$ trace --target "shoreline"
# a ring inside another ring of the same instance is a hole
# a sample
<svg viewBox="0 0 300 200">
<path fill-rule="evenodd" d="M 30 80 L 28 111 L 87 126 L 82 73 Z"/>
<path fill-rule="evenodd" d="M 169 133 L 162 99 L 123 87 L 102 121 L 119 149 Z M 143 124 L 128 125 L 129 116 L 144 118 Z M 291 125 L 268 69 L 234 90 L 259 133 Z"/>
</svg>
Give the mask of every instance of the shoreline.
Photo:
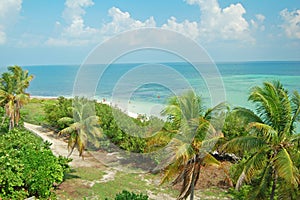
<svg viewBox="0 0 300 200">
<path fill-rule="evenodd" d="M 101 98 L 95 98 L 94 100 L 98 103 L 104 104 L 114 108 L 114 107 L 120 110 L 124 113 L 133 118 L 137 118 L 142 115 L 143 116 L 144 115 L 147 117 L 155 116 L 156 117 L 163 119 L 163 116 L 160 115 L 161 111 L 164 107 L 164 105 L 162 104 L 148 102 L 136 101 L 128 101 L 130 102 L 120 101 L 120 100 L 116 103 L 113 102 L 115 101 L 107 100 L 107 98 L 103 98 L 100 100 Z M 71 99 L 75 97 L 69 96 L 38 96 L 32 95 L 34 96 L 30 96 L 30 99 L 49 100 L 56 100 L 60 97 L 63 97 L 67 99 Z"/>
</svg>

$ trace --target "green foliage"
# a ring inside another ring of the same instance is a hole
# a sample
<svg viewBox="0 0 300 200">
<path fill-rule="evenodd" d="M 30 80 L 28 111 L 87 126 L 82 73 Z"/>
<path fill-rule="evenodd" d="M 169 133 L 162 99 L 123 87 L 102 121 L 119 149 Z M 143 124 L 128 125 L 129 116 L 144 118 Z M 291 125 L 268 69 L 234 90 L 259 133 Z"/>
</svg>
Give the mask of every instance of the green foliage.
<svg viewBox="0 0 300 200">
<path fill-rule="evenodd" d="M 148 196 L 142 193 L 138 194 L 134 193 L 135 192 L 130 192 L 126 190 L 123 190 L 123 191 L 117 194 L 115 198 L 115 200 L 148 200 L 149 198 Z"/>
<path fill-rule="evenodd" d="M 57 100 L 53 101 L 49 101 L 45 102 L 44 107 L 45 115 L 45 119 L 46 121 L 50 126 L 59 130 L 61 130 L 67 127 L 67 125 L 63 123 L 58 123 L 59 120 L 64 117 L 73 117 L 73 113 L 71 109 L 70 109 L 72 106 L 72 99 L 68 99 L 64 97 L 59 97 Z"/>
<path fill-rule="evenodd" d="M 18 127 L 21 116 L 20 113 L 20 109 L 28 102 L 29 98 L 29 94 L 24 91 L 29 87 L 29 82 L 33 79 L 33 75 L 29 75 L 28 71 L 23 69 L 19 66 L 8 66 L 8 72 L 3 73 L 0 78 L 0 103 L 5 109 L 5 113 L 4 117 L 9 117 L 9 130 L 13 129 L 17 125 Z"/>
<path fill-rule="evenodd" d="M 67 163 L 70 160 L 66 160 L 63 158 L 58 158 L 53 155 L 49 147 L 50 143 L 43 143 L 41 139 L 36 137 L 31 133 L 27 131 L 14 129 L 8 133 L 0 136 L 0 172 L 1 170 L 0 179 L 0 198 L 5 199 L 23 199 L 30 196 L 35 196 L 41 198 L 46 198 L 52 195 L 53 184 L 60 184 L 63 180 L 64 174 L 68 168 Z"/>
<path fill-rule="evenodd" d="M 248 123 L 248 119 L 244 116 L 239 114 L 236 110 L 232 110 L 234 111 L 229 112 L 226 117 L 222 131 L 224 133 L 224 137 L 225 137 L 230 140 L 231 139 L 236 138 L 234 137 L 244 136 L 248 134 L 248 132 L 246 129 L 246 124 Z"/>
<path fill-rule="evenodd" d="M 295 192 L 299 189 L 300 182 L 299 161 L 299 143 L 300 135 L 295 133 L 297 120 L 300 115 L 300 95 L 295 91 L 292 96 L 284 88 L 280 82 L 276 81 L 272 82 L 265 82 L 261 88 L 257 86 L 252 89 L 249 98 L 255 105 L 257 114 L 245 108 L 237 108 L 235 112 L 238 116 L 242 116 L 248 120 L 244 121 L 248 135 L 243 135 L 233 138 L 222 147 L 227 151 L 238 153 L 243 152 L 244 158 L 234 170 L 234 180 L 236 183 L 236 189 L 240 189 L 243 184 L 251 185 L 252 188 L 247 198 L 254 199 L 273 199 L 279 195 L 293 199 L 299 199 L 299 192 Z"/>
<path fill-rule="evenodd" d="M 99 140 L 102 136 L 102 132 L 99 126 L 99 117 L 95 115 L 94 108 L 94 103 L 96 102 L 91 101 L 84 97 L 80 98 L 76 96 L 73 101 L 73 107 L 71 108 L 73 112 L 73 117 L 64 117 L 58 120 L 59 124 L 64 124 L 68 125 L 58 133 L 60 134 L 67 134 L 69 138 L 68 147 L 70 151 L 69 155 L 71 155 L 75 147 L 78 148 L 79 156 L 83 156 L 83 152 L 85 149 L 88 143 L 92 144 L 96 147 L 99 147 Z"/>
<path fill-rule="evenodd" d="M 140 121 L 139 119 L 135 119 L 128 116 L 117 108 L 113 108 L 107 105 L 98 103 L 96 105 L 96 114 L 100 117 L 101 125 L 104 133 L 111 141 L 111 142 L 125 150 L 132 152 L 144 152 L 146 145 L 146 140 L 144 139 L 145 133 L 151 134 L 158 129 L 159 123 L 156 118 L 152 118 L 145 122 Z M 147 125 L 148 132 L 142 127 L 146 127 Z M 122 127 L 119 127 L 121 123 Z"/>
<path fill-rule="evenodd" d="M 241 200 L 250 199 L 248 198 L 250 193 L 250 192 L 252 188 L 250 185 L 243 185 L 238 191 L 233 188 L 230 188 L 228 192 L 232 197 L 232 200 Z"/>
</svg>

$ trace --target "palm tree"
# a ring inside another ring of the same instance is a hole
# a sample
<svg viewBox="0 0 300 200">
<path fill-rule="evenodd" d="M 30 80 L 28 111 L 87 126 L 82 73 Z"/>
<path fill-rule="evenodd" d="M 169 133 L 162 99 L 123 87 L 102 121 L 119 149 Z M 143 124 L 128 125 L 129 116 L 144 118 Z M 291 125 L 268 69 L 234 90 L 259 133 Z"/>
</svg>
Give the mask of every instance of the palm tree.
<svg viewBox="0 0 300 200">
<path fill-rule="evenodd" d="M 24 104 L 28 102 L 30 95 L 24 91 L 29 87 L 30 82 L 33 78 L 33 76 L 28 74 L 27 70 L 23 71 L 21 67 L 17 66 L 11 66 L 9 67 L 8 68 L 8 72 L 3 73 L 0 79 L 0 103 L 4 104 L 5 110 L 5 115 L 3 119 L 3 123 L 6 115 L 9 119 L 9 130 L 10 130 L 15 127 L 14 126 L 19 124 L 20 114 L 20 110 Z"/>
<path fill-rule="evenodd" d="M 28 70 L 22 70 L 22 68 L 18 66 L 11 66 L 13 67 L 8 67 L 8 70 L 12 72 L 14 81 L 15 81 L 15 108 L 16 106 L 15 120 L 16 126 L 17 124 L 18 126 L 21 115 L 20 117 L 20 110 L 23 106 L 25 104 L 29 101 L 30 94 L 25 92 L 25 91 L 29 86 L 30 82 L 33 78 L 33 75 L 29 75 Z"/>
<path fill-rule="evenodd" d="M 172 183 L 174 185 L 183 181 L 182 189 L 177 199 L 186 199 L 189 195 L 192 200 L 194 197 L 194 189 L 199 177 L 201 167 L 205 164 L 213 164 L 218 165 L 220 164 L 210 153 L 216 142 L 223 137 L 218 117 L 220 113 L 227 109 L 227 106 L 223 103 L 211 109 L 206 110 L 203 108 L 201 98 L 192 91 L 189 91 L 182 95 L 182 96 L 169 98 L 169 104 L 162 113 L 163 115 L 167 115 L 169 120 L 173 123 L 174 128 L 177 130 L 177 134 L 172 139 L 164 150 L 165 155 L 166 155 L 162 163 L 165 164 L 162 168 L 164 169 L 164 176 L 162 180 L 162 183 L 175 176 L 176 176 Z"/>
<path fill-rule="evenodd" d="M 272 82 L 265 82 L 262 87 L 256 87 L 252 88 L 249 100 L 255 103 L 257 114 L 245 108 L 238 108 L 234 111 L 243 116 L 247 116 L 251 122 L 247 126 L 250 131 L 248 135 L 235 138 L 230 141 L 224 146 L 224 150 L 235 152 L 243 149 L 248 156 L 243 164 L 241 172 L 236 185 L 237 191 L 245 181 L 249 183 L 254 180 L 259 182 L 251 194 L 253 199 L 266 199 L 268 194 L 271 200 L 275 198 L 275 192 L 278 188 L 280 195 L 286 195 L 291 199 L 293 191 L 297 191 L 300 178 L 299 169 L 296 163 L 300 153 L 299 148 L 300 134 L 295 134 L 295 130 L 296 123 L 300 118 L 300 95 L 296 91 L 291 95 L 285 90 L 280 82 L 276 81 Z"/>
<path fill-rule="evenodd" d="M 58 133 L 61 134 L 68 134 L 69 136 L 68 147 L 70 151 L 68 157 L 70 156 L 75 148 L 76 147 L 79 152 L 79 156 L 83 157 L 83 153 L 88 142 L 92 142 L 95 146 L 99 146 L 98 140 L 102 133 L 99 127 L 100 118 L 96 116 L 94 110 L 93 104 L 94 103 L 83 97 L 79 98 L 80 97 L 75 97 L 73 101 L 73 108 L 72 106 L 73 114 L 73 118 L 65 117 L 61 118 L 58 122 L 67 124 L 69 125 Z"/>
</svg>

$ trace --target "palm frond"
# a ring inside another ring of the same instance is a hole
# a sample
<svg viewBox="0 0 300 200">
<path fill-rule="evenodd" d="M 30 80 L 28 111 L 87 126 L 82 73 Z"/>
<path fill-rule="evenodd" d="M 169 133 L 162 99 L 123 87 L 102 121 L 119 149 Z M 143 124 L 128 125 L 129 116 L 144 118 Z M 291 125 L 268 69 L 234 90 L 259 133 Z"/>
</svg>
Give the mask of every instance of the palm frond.
<svg viewBox="0 0 300 200">
<path fill-rule="evenodd" d="M 238 137 L 231 140 L 224 144 L 222 148 L 222 151 L 231 152 L 238 152 L 242 149 L 245 151 L 253 152 L 254 151 L 261 148 L 266 145 L 266 142 L 261 138 L 254 136 L 244 136 L 242 137 Z"/>
<path fill-rule="evenodd" d="M 69 117 L 64 117 L 60 119 L 57 121 L 59 124 L 69 124 L 69 125 L 73 123 L 74 123 L 74 119 Z"/>
<path fill-rule="evenodd" d="M 216 166 L 220 166 L 221 162 L 216 159 L 215 157 L 208 153 L 204 156 L 203 162 L 204 164 L 209 165 Z"/>
<path fill-rule="evenodd" d="M 245 164 L 245 180 L 248 182 L 250 182 L 255 174 L 257 174 L 260 170 L 265 168 L 268 164 L 268 158 L 267 160 L 268 151 L 270 151 L 271 150 L 267 147 L 265 148 L 261 148 L 249 158 L 247 160 Z"/>
<path fill-rule="evenodd" d="M 299 169 L 295 166 L 293 161 L 288 152 L 285 148 L 282 148 L 278 153 L 275 158 L 274 161 L 274 166 L 275 166 L 278 173 L 278 176 L 282 178 L 286 181 L 286 183 L 293 185 L 296 187 L 298 186 L 299 180 Z"/>
<path fill-rule="evenodd" d="M 164 173 L 164 175 L 161 180 L 160 184 L 164 184 L 165 182 L 169 182 L 173 177 L 177 175 L 177 177 L 174 181 L 174 185 L 176 181 L 181 181 L 181 177 L 180 176 L 184 168 L 184 165 L 182 159 L 177 159 L 179 160 L 176 160 L 172 163 L 171 164 L 169 163 L 167 167 L 163 167 L 165 168 Z"/>
<path fill-rule="evenodd" d="M 238 107 L 234 108 L 232 112 L 231 113 L 231 114 L 236 115 L 241 118 L 246 119 L 248 123 L 253 122 L 262 122 L 261 118 L 255 114 L 252 110 L 245 108 L 241 107 Z"/>
<path fill-rule="evenodd" d="M 259 180 L 259 184 L 255 187 L 254 187 L 249 196 L 250 199 L 267 199 L 266 195 L 266 191 L 268 191 L 269 190 L 272 176 L 271 175 L 272 170 L 272 166 L 270 162 L 263 170 L 260 176 Z"/>
<path fill-rule="evenodd" d="M 58 135 L 69 134 L 73 133 L 73 132 L 77 130 L 73 128 L 75 127 L 69 126 L 71 127 L 67 127 L 62 130 L 58 133 Z"/>
<path fill-rule="evenodd" d="M 270 126 L 266 124 L 258 122 L 253 122 L 248 125 L 249 130 L 250 129 L 255 129 L 258 137 L 263 137 L 268 142 L 272 139 L 277 136 L 276 131 Z"/>
<path fill-rule="evenodd" d="M 292 103 L 293 114 L 292 121 L 293 123 L 297 121 L 300 121 L 300 93 L 299 95 L 298 91 L 294 91 L 294 92 L 291 99 Z"/>
</svg>

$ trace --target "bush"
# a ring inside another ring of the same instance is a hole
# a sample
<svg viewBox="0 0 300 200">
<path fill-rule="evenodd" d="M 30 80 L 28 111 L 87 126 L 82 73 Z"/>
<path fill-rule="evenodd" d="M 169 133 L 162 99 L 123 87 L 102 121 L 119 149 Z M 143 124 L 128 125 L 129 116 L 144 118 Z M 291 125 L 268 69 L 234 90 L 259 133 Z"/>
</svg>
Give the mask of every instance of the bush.
<svg viewBox="0 0 300 200">
<path fill-rule="evenodd" d="M 62 158 L 58 158 L 54 156 L 49 148 L 50 144 L 42 142 L 42 140 L 26 130 L 19 130 L 15 129 L 10 132 L 0 136 L 0 172 L 1 170 L 0 179 L 0 199 L 23 199 L 30 196 L 35 196 L 41 198 L 47 198 L 51 196 L 54 184 L 59 184 L 63 181 L 64 173 L 68 168 L 66 164 L 69 160 Z"/>
<path fill-rule="evenodd" d="M 51 127 L 56 128 L 60 130 L 64 129 L 67 126 L 64 124 L 60 124 L 59 125 L 58 120 L 64 117 L 73 117 L 72 106 L 72 99 L 68 99 L 63 97 L 59 97 L 56 101 L 49 101 L 45 102 L 44 107 L 45 115 L 45 119 L 46 121 Z"/>
<path fill-rule="evenodd" d="M 148 196 L 144 194 L 140 193 L 141 194 L 136 194 L 133 192 L 129 192 L 125 190 L 121 191 L 123 192 L 117 194 L 115 198 L 115 200 L 148 200 Z"/>
</svg>

